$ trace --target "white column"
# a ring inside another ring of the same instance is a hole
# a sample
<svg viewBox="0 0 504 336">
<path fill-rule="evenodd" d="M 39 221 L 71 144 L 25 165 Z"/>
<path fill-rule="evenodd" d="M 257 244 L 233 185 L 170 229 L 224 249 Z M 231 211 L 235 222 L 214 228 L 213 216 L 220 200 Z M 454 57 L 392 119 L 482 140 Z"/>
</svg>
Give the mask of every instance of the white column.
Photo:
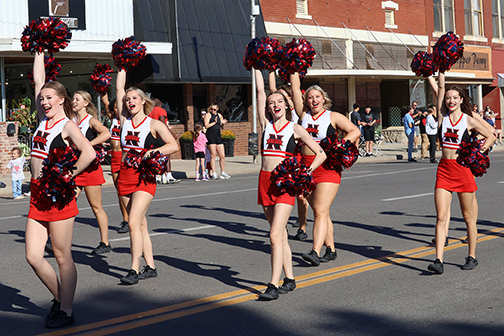
<svg viewBox="0 0 504 336">
<path fill-rule="evenodd" d="M 347 81 L 347 85 L 348 103 L 348 111 L 346 111 L 347 116 L 350 117 L 349 111 L 350 112 L 353 108 L 353 104 L 356 103 L 356 99 L 355 82 L 355 76 L 350 76 Z"/>
<path fill-rule="evenodd" d="M 346 63 L 347 69 L 352 69 L 353 67 L 352 63 L 350 61 L 354 62 L 353 55 L 353 41 L 350 39 L 346 40 L 345 41 L 345 45 L 347 58 Z"/>
<path fill-rule="evenodd" d="M 0 57 L 0 68 L 1 88 L 1 106 L 0 121 L 6 121 L 6 92 L 5 85 L 6 81 L 5 80 L 4 57 Z"/>
</svg>

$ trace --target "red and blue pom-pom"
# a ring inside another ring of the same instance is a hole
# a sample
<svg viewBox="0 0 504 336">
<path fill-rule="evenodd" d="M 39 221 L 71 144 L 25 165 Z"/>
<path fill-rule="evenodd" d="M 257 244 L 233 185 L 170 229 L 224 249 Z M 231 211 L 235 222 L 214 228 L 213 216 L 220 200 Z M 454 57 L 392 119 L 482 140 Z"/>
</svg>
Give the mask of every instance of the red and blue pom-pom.
<svg viewBox="0 0 504 336">
<path fill-rule="evenodd" d="M 327 158 L 324 163 L 327 169 L 338 171 L 340 171 L 343 169 L 348 169 L 357 161 L 359 154 L 358 150 L 354 143 L 344 138 L 341 142 L 338 139 L 337 134 L 333 134 L 328 136 L 320 141 L 320 145 L 326 154 Z"/>
<path fill-rule="evenodd" d="M 116 66 L 121 70 L 125 70 L 127 71 L 136 67 L 146 55 L 146 47 L 136 40 L 134 36 L 133 36 L 117 41 L 112 45 L 112 57 Z"/>
<path fill-rule="evenodd" d="M 436 43 L 433 48 L 434 63 L 436 63 L 439 68 L 439 71 L 442 72 L 448 71 L 457 61 L 461 57 L 463 56 L 464 47 L 461 41 L 454 33 L 450 31 L 440 37 Z"/>
<path fill-rule="evenodd" d="M 281 79 L 285 82 L 289 83 L 290 81 L 290 75 L 287 71 L 286 69 L 281 66 L 279 66 L 278 69 L 278 74 Z M 301 80 L 302 79 L 306 76 L 307 71 L 306 70 L 302 70 L 298 73 Z"/>
<path fill-rule="evenodd" d="M 283 59 L 284 51 L 283 47 L 276 38 L 264 37 L 262 38 L 254 38 L 248 43 L 245 54 L 243 59 L 243 63 L 247 70 L 251 70 L 252 68 L 260 70 L 275 70 Z"/>
<path fill-rule="evenodd" d="M 41 53 L 45 50 L 52 54 L 66 48 L 68 45 L 72 36 L 72 33 L 68 27 L 63 21 L 56 17 L 52 17 L 46 19 L 32 20 L 25 28 L 22 34 L 21 40 L 22 46 L 22 50 L 33 54 L 37 52 Z"/>
<path fill-rule="evenodd" d="M 111 84 L 112 77 L 108 74 L 114 72 L 109 64 L 96 64 L 94 70 L 89 79 L 93 88 L 94 88 L 96 92 L 103 95 L 107 93 Z"/>
<path fill-rule="evenodd" d="M 287 193 L 292 196 L 303 195 L 301 196 L 306 197 L 316 188 L 316 184 L 311 173 L 308 171 L 308 167 L 301 164 L 296 157 L 291 157 L 283 160 L 280 164 L 278 164 L 272 172 L 271 177 L 274 182 L 282 193 Z"/>
<path fill-rule="evenodd" d="M 45 77 L 45 81 L 47 82 L 52 81 L 56 81 L 58 76 L 60 75 L 61 66 L 53 57 L 49 56 L 44 56 Z M 32 87 L 34 87 L 34 84 L 33 71 L 28 72 L 28 77 L 31 83 Z"/>
<path fill-rule="evenodd" d="M 155 181 L 156 175 L 161 175 L 167 172 L 167 165 L 168 157 L 162 154 L 158 150 L 151 153 L 150 157 L 143 159 L 146 149 L 140 150 L 130 149 L 126 157 L 126 165 L 134 169 L 141 174 L 141 178 L 150 181 Z"/>
<path fill-rule="evenodd" d="M 423 51 L 418 51 L 415 55 L 411 63 L 411 68 L 413 72 L 415 72 L 416 76 L 420 76 L 427 77 L 432 76 L 438 69 L 438 65 L 432 60 L 434 59 L 433 54 L 430 54 Z"/>
<path fill-rule="evenodd" d="M 53 203 L 57 203 L 59 206 L 63 207 L 71 202 L 76 195 L 75 182 L 72 178 L 72 170 L 76 169 L 74 166 L 78 159 L 76 154 L 71 147 L 67 146 L 65 147 L 58 147 L 50 150 L 48 157 L 44 160 L 41 175 L 39 179 L 41 187 L 45 190 L 45 195 L 51 199 Z"/>
<path fill-rule="evenodd" d="M 306 73 L 307 69 L 312 66 L 316 53 L 311 43 L 306 40 L 307 39 L 297 38 L 286 44 L 284 51 L 284 57 L 280 65 L 287 73 L 292 74 L 296 72 L 302 74 L 303 72 Z"/>
<path fill-rule="evenodd" d="M 95 149 L 96 157 L 92 164 L 99 164 L 103 162 L 108 154 L 107 148 L 103 145 L 94 145 L 93 147 L 94 151 Z"/>
<path fill-rule="evenodd" d="M 457 151 L 458 155 L 457 159 L 457 163 L 465 167 L 469 168 L 474 176 L 479 177 L 483 176 L 487 171 L 490 166 L 490 161 L 488 155 L 488 149 L 484 154 L 480 151 L 482 144 L 481 140 L 468 139 L 470 140 L 464 140 L 460 143 L 460 147 Z"/>
</svg>

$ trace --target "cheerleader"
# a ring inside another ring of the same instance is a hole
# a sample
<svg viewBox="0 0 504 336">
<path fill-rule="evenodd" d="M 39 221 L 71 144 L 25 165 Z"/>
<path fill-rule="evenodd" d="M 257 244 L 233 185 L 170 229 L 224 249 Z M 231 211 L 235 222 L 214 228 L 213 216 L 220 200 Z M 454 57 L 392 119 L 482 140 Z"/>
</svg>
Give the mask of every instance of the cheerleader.
<svg viewBox="0 0 504 336">
<path fill-rule="evenodd" d="M 125 70 L 120 70 L 117 76 L 117 104 L 121 122 L 121 143 L 123 150 L 121 169 L 118 180 L 119 192 L 128 212 L 129 221 L 130 244 L 132 259 L 131 268 L 127 274 L 120 279 L 122 283 L 130 285 L 138 283 L 139 279 L 145 279 L 158 276 L 154 263 L 152 245 L 145 216 L 156 190 L 156 179 L 151 180 L 143 179 L 137 171 L 127 166 L 125 160 L 127 152 L 131 149 L 137 150 L 148 149 L 144 156 L 144 159 L 149 157 L 154 151 L 158 151 L 165 155 L 170 155 L 178 150 L 178 145 L 166 126 L 160 121 L 147 117 L 155 104 L 145 94 L 142 90 L 132 87 L 125 91 L 126 75 Z M 145 260 L 146 264 L 141 272 L 139 271 L 142 255 Z M 159 137 L 165 144 L 158 148 L 154 148 Z"/>
<path fill-rule="evenodd" d="M 97 220 L 99 228 L 101 240 L 98 246 L 92 250 L 92 254 L 101 254 L 111 252 L 111 247 L 108 240 L 108 218 L 102 206 L 102 185 L 105 181 L 100 163 L 93 163 L 82 172 L 75 178 L 77 189 L 76 200 L 84 189 L 89 204 Z M 72 106 L 76 117 L 76 121 L 82 133 L 90 142 L 92 146 L 100 145 L 109 139 L 111 135 L 107 128 L 97 119 L 97 110 L 92 102 L 91 96 L 88 92 L 82 91 L 78 91 L 74 93 Z"/>
<path fill-rule="evenodd" d="M 291 122 L 291 110 L 287 102 L 287 98 L 280 92 L 273 92 L 266 98 L 264 91 L 264 84 L 262 75 L 259 70 L 255 70 L 256 74 L 258 97 L 258 110 L 259 120 L 264 131 L 261 144 L 262 164 L 259 178 L 258 195 L 258 204 L 262 205 L 266 217 L 270 225 L 270 235 L 272 275 L 265 292 L 258 297 L 264 300 L 278 299 L 279 294 L 285 294 L 295 289 L 296 285 L 292 268 L 292 255 L 288 240 L 286 226 L 293 206 L 295 202 L 295 196 L 291 196 L 287 193 L 282 193 L 271 178 L 271 173 L 278 164 L 284 159 L 293 156 L 295 147 L 295 141 L 302 141 L 316 154 L 309 167 L 310 171 L 315 169 L 327 158 L 324 152 L 319 146 L 300 125 Z M 283 284 L 279 288 L 279 284 L 282 268 L 285 276 Z"/>
<path fill-rule="evenodd" d="M 299 240 L 304 240 L 308 238 L 306 232 L 308 205 L 306 198 L 298 196 L 297 199 L 297 203 L 298 219 L 296 223 L 299 227 L 296 234 L 292 239 Z M 291 111 L 291 121 L 296 124 L 298 124 L 300 119 L 296 112 L 294 107 L 294 103 L 292 99 L 292 88 L 288 85 L 281 85 L 278 91 L 282 93 L 287 99 L 288 104 Z M 270 92 L 274 92 L 277 91 L 276 86 L 276 75 L 274 71 L 270 71 L 268 80 Z"/>
<path fill-rule="evenodd" d="M 317 266 L 322 262 L 328 262 L 336 259 L 337 253 L 335 249 L 333 233 L 334 230 L 330 216 L 330 207 L 339 189 L 341 178 L 341 171 L 329 170 L 322 165 L 312 173 L 317 184 L 316 190 L 307 198 L 314 214 L 313 241 L 312 251 L 301 256 L 313 266 Z M 291 83 L 296 111 L 302 121 L 302 125 L 316 142 L 320 142 L 325 137 L 336 133 L 339 128 L 345 135 L 345 139 L 354 143 L 360 138 L 360 131 L 351 121 L 342 114 L 328 110 L 331 106 L 331 100 L 323 89 L 317 85 L 310 86 L 306 91 L 304 102 L 307 112 L 297 106 L 303 104 L 300 88 L 299 76 L 291 76 Z M 303 164 L 310 165 L 315 157 L 313 151 L 304 145 L 301 150 Z M 321 248 L 325 244 L 326 248 L 324 256 L 320 257 Z"/>
<path fill-rule="evenodd" d="M 55 203 L 48 197 L 37 179 L 41 174 L 42 162 L 48 156 L 50 149 L 67 146 L 71 144 L 82 152 L 76 164 L 72 175 L 77 175 L 87 167 L 95 158 L 95 152 L 90 144 L 79 130 L 78 126 L 73 121 L 72 104 L 65 87 L 57 81 L 45 83 L 44 55 L 36 52 L 33 69 L 36 103 L 38 115 L 41 122 L 33 136 L 31 155 L 31 197 L 25 236 L 26 244 L 26 259 L 38 277 L 54 297 L 50 312 L 46 319 L 46 328 L 59 328 L 75 324 L 72 308 L 77 279 L 77 275 L 71 252 L 74 219 L 78 213 L 75 198 L 65 206 Z M 44 250 L 49 234 L 51 238 L 53 251 L 59 270 L 59 278 L 52 266 L 44 258 Z"/>
<path fill-rule="evenodd" d="M 118 233 L 126 233 L 129 231 L 128 220 L 128 215 L 119 193 L 117 183 L 121 164 L 122 154 L 122 149 L 120 143 L 120 135 L 121 129 L 116 100 L 114 99 L 110 101 L 108 99 L 108 93 L 102 96 L 102 97 L 108 117 L 111 121 L 110 133 L 111 133 L 110 141 L 111 147 L 111 171 L 114 184 L 117 194 L 120 208 L 123 220 L 120 224 L 120 226 L 117 230 Z"/>
<path fill-rule="evenodd" d="M 441 134 L 442 156 L 437 169 L 435 190 L 436 224 L 435 242 L 436 246 L 436 260 L 428 266 L 429 270 L 437 274 L 444 273 L 443 257 L 445 241 L 447 236 L 447 230 L 450 219 L 450 208 L 453 192 L 457 192 L 460 206 L 467 229 L 469 249 L 465 264 L 460 268 L 464 270 L 473 270 L 478 264 L 475 254 L 477 237 L 477 229 L 476 225 L 478 209 L 475 193 L 477 186 L 474 177 L 469 168 L 464 167 L 457 163 L 457 150 L 462 141 L 478 134 L 486 139 L 481 150 L 485 151 L 493 145 L 495 137 L 484 124 L 484 122 L 472 112 L 470 99 L 464 90 L 454 85 L 445 88 L 445 75 L 442 71 L 438 76 L 439 86 L 432 76 L 428 78 L 434 92 L 437 97 L 438 124 Z"/>
</svg>

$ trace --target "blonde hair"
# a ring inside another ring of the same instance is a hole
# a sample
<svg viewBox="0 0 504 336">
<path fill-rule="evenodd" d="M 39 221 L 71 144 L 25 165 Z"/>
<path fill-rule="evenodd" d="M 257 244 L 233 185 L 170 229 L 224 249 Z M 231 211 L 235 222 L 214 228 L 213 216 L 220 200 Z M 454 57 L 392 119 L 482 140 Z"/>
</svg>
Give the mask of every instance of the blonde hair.
<svg viewBox="0 0 504 336">
<path fill-rule="evenodd" d="M 57 97 L 64 98 L 63 108 L 66 116 L 71 120 L 75 119 L 75 114 L 73 111 L 72 106 L 72 102 L 70 98 L 64 85 L 57 81 L 51 81 L 46 83 L 42 86 L 41 90 L 46 89 L 53 89 L 56 93 Z"/>
<path fill-rule="evenodd" d="M 323 108 L 327 110 L 329 110 L 332 106 L 332 101 L 329 97 L 327 93 L 318 85 L 311 85 L 305 92 L 305 106 L 309 107 L 308 106 L 306 103 L 307 101 L 307 97 L 310 91 L 315 90 L 319 91 L 323 97 L 324 101 Z"/>
<path fill-rule="evenodd" d="M 77 94 L 81 95 L 85 102 L 89 103 L 88 104 L 85 108 L 86 108 L 86 112 L 95 118 L 98 118 L 98 112 L 92 101 L 92 97 L 91 96 L 88 92 L 79 90 L 74 93 Z"/>
<path fill-rule="evenodd" d="M 126 103 L 126 96 L 128 92 L 135 91 L 137 92 L 141 99 L 141 100 L 145 101 L 144 109 L 144 113 L 145 115 L 149 115 L 155 105 L 154 101 L 147 97 L 147 96 L 144 92 L 144 91 L 136 87 L 132 86 L 126 90 L 125 94 L 123 98 L 123 106 L 126 106 L 125 101 Z"/>
</svg>

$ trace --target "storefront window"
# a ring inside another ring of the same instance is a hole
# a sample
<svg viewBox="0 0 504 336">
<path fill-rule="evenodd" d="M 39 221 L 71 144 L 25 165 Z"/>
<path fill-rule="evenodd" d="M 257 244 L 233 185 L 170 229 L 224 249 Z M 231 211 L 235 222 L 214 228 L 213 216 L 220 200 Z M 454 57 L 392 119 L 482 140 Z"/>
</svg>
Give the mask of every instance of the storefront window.
<svg viewBox="0 0 504 336">
<path fill-rule="evenodd" d="M 171 124 L 176 124 L 184 122 L 183 111 L 184 111 L 183 104 L 183 86 L 180 84 L 176 84 L 172 85 L 149 85 L 144 89 L 151 94 L 151 98 L 158 98 L 162 103 L 162 107 L 167 111 L 168 119 Z"/>
<path fill-rule="evenodd" d="M 231 122 L 235 122 L 248 121 L 248 96 L 247 85 L 215 85 L 216 93 L 216 103 L 218 104 L 224 118 Z"/>
</svg>

